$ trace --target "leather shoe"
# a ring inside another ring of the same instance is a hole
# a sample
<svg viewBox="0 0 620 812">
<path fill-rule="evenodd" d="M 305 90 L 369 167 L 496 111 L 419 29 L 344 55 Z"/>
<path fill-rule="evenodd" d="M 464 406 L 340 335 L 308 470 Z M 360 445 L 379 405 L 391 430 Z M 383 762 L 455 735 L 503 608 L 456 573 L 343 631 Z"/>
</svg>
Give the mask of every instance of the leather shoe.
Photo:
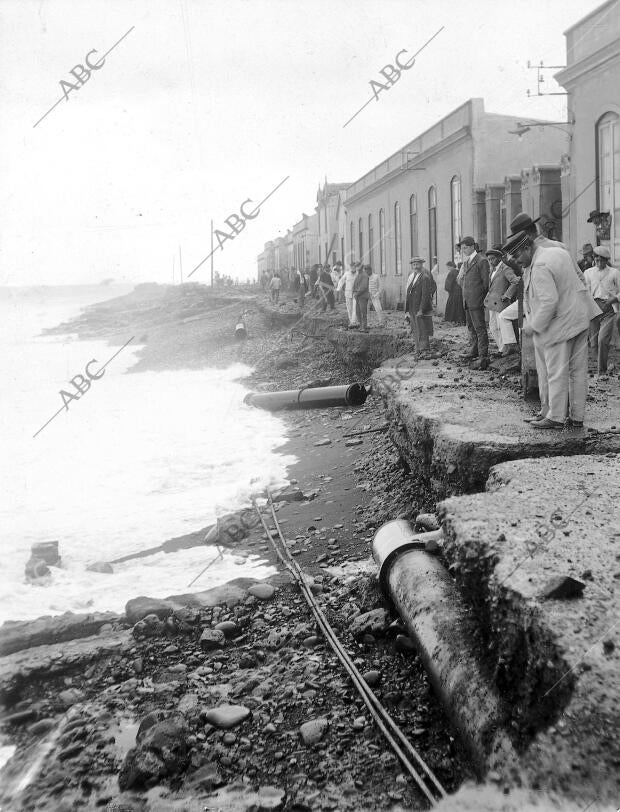
<svg viewBox="0 0 620 812">
<path fill-rule="evenodd" d="M 562 422 L 555 421 L 545 417 L 543 419 L 531 422 L 530 425 L 533 428 L 539 429 L 543 429 L 564 430 L 564 423 Z"/>
<path fill-rule="evenodd" d="M 539 421 L 541 420 L 546 416 L 541 412 L 540 411 L 531 417 L 527 418 L 524 419 L 524 422 L 531 423 L 534 421 Z"/>
<path fill-rule="evenodd" d="M 472 369 L 484 370 L 488 369 L 489 365 L 490 365 L 490 361 L 488 357 L 482 357 L 476 362 L 472 364 Z"/>
<path fill-rule="evenodd" d="M 460 358 L 464 360 L 472 360 L 478 358 L 478 353 L 469 352 L 461 355 Z"/>
<path fill-rule="evenodd" d="M 584 422 L 575 420 L 569 417 L 566 422 L 566 426 L 569 428 L 583 428 L 584 424 Z"/>
</svg>

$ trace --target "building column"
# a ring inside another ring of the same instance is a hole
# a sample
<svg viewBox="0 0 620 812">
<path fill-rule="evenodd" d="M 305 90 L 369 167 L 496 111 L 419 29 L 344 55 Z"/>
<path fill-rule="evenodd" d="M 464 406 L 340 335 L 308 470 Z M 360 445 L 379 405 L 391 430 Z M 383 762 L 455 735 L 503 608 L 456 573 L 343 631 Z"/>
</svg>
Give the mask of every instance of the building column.
<svg viewBox="0 0 620 812">
<path fill-rule="evenodd" d="M 550 166 L 534 166 L 530 176 L 530 184 L 534 207 L 534 212 L 532 216 L 541 218 L 538 224 L 540 234 L 551 239 L 562 240 L 562 206 L 561 173 L 560 166 Z"/>
<path fill-rule="evenodd" d="M 487 232 L 486 209 L 486 193 L 484 189 L 479 189 L 474 191 L 473 212 L 473 218 L 474 234 L 472 235 L 479 244 L 481 252 L 487 249 Z"/>
<path fill-rule="evenodd" d="M 487 247 L 490 247 L 497 243 L 501 242 L 501 205 L 504 193 L 504 185 L 495 184 L 491 185 L 486 186 L 485 201 L 485 212 L 487 228 Z"/>
<path fill-rule="evenodd" d="M 509 176 L 505 178 L 504 189 L 504 201 L 506 216 L 506 237 L 510 232 L 509 225 L 516 215 L 522 211 L 521 176 Z"/>
</svg>

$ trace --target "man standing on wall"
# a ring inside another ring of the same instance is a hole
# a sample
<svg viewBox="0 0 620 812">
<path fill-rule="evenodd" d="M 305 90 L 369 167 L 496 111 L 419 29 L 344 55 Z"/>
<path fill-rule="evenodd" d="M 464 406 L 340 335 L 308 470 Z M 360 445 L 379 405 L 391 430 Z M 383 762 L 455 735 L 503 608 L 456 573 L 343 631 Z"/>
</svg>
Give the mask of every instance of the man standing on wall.
<svg viewBox="0 0 620 812">
<path fill-rule="evenodd" d="M 406 310 L 409 316 L 411 332 L 414 338 L 417 353 L 431 349 L 429 339 L 433 332 L 432 327 L 432 317 L 433 297 L 436 286 L 429 272 L 424 266 L 424 259 L 420 256 L 411 258 L 410 262 L 412 269 L 407 281 L 406 292 Z"/>
<path fill-rule="evenodd" d="M 611 254 L 609 248 L 602 246 L 593 249 L 596 262 L 596 266 L 586 269 L 584 276 L 589 290 L 602 313 L 591 320 L 589 332 L 590 345 L 597 355 L 598 375 L 605 375 L 607 371 L 609 350 L 613 334 L 614 326 L 618 317 L 620 297 L 620 272 L 610 264 Z"/>
<path fill-rule="evenodd" d="M 483 370 L 488 368 L 489 364 L 488 336 L 485 318 L 484 301 L 489 288 L 489 264 L 486 258 L 476 250 L 474 238 L 468 235 L 461 242 L 461 251 L 463 258 L 463 263 L 457 279 L 462 289 L 467 323 L 470 339 L 470 350 L 462 357 L 468 360 L 479 359 L 473 367 Z"/>
<path fill-rule="evenodd" d="M 489 312 L 489 331 L 497 346 L 499 352 L 504 358 L 517 351 L 516 337 L 511 322 L 499 318 L 500 313 L 511 303 L 516 293 L 519 283 L 519 277 L 509 266 L 504 263 L 501 245 L 496 245 L 486 251 L 486 255 L 490 265 L 489 290 L 484 300 L 484 305 Z"/>
<path fill-rule="evenodd" d="M 353 285 L 353 296 L 355 300 L 357 318 L 359 322 L 361 332 L 368 332 L 367 319 L 369 296 L 369 278 L 363 265 L 359 264 Z"/>
<path fill-rule="evenodd" d="M 356 272 L 354 263 L 353 262 L 341 277 L 337 287 L 338 291 L 344 290 L 345 300 L 349 322 L 348 329 L 358 326 L 358 323 L 353 295 L 353 285 L 355 280 Z"/>
<path fill-rule="evenodd" d="M 533 335 L 541 408 L 540 412 L 530 424 L 534 429 L 563 429 L 568 414 L 569 426 L 583 427 L 587 389 L 587 337 L 590 320 L 600 312 L 585 283 L 575 271 L 571 255 L 563 247 L 545 247 L 538 244 L 538 239 L 526 231 L 522 231 L 511 237 L 502 250 L 512 255 L 524 269 L 524 304 L 525 318 L 523 336 Z"/>
</svg>

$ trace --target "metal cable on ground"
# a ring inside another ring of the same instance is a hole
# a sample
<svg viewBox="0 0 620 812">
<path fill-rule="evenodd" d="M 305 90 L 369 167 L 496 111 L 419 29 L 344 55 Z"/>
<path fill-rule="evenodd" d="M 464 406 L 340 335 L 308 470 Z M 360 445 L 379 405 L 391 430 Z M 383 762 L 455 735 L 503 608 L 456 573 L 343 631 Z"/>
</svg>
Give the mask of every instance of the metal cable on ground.
<svg viewBox="0 0 620 812">
<path fill-rule="evenodd" d="M 301 590 L 329 644 L 349 675 L 375 722 L 408 772 L 432 806 L 436 805 L 438 799 L 431 792 L 409 758 L 417 762 L 430 780 L 434 792 L 441 798 L 446 797 L 447 793 L 436 777 L 422 759 L 379 701 L 365 681 L 338 639 L 307 585 L 303 573 L 295 560 L 291 557 L 274 510 L 272 495 L 268 492 L 269 502 L 274 523 L 285 553 L 280 551 L 279 546 L 268 527 L 254 499 L 253 504 L 265 531 L 282 563 L 291 573 L 300 586 Z M 395 739 L 400 739 L 400 744 Z"/>
</svg>

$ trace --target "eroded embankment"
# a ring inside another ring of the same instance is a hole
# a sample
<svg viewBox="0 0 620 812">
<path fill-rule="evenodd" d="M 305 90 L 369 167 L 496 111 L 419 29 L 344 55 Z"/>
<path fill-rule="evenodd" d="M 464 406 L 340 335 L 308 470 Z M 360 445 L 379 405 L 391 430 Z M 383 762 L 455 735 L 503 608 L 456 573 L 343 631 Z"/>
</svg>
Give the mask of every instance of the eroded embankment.
<svg viewBox="0 0 620 812">
<path fill-rule="evenodd" d="M 393 441 L 414 474 L 432 487 L 439 498 L 455 494 L 470 494 L 440 502 L 438 510 L 446 538 L 441 554 L 477 619 L 481 648 L 497 687 L 510 709 L 509 734 L 519 751 L 527 784 L 590 802 L 594 797 L 611 801 L 620 795 L 618 772 L 620 752 L 613 738 L 619 724 L 617 701 L 620 691 L 617 633 L 620 609 L 614 591 L 620 577 L 616 542 L 620 540 L 619 513 L 620 391 L 615 380 L 595 383 L 588 399 L 586 429 L 560 432 L 538 432 L 523 421 L 530 413 L 510 378 L 469 370 L 448 359 L 418 362 L 412 356 L 386 362 L 373 376 L 384 398 Z M 562 592 L 545 598 L 556 577 L 565 586 L 567 576 L 577 581 L 574 598 Z"/>
</svg>

